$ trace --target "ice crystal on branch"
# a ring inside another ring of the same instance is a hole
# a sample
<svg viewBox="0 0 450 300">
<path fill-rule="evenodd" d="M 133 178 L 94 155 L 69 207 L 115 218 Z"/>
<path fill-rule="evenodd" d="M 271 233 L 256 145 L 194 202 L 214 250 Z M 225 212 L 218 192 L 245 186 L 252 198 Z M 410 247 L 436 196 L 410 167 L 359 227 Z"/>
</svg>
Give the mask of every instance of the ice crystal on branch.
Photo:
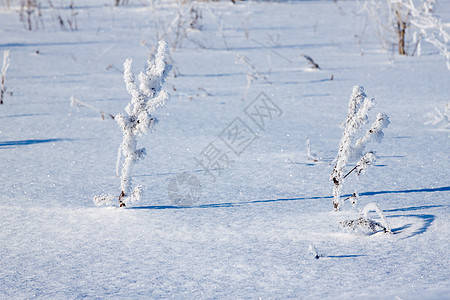
<svg viewBox="0 0 450 300">
<path fill-rule="evenodd" d="M 375 161 L 376 157 L 374 152 L 369 152 L 364 155 L 363 155 L 358 163 L 355 167 L 356 172 L 358 175 L 364 172 L 365 172 L 369 165 L 373 163 Z"/>
<path fill-rule="evenodd" d="M 441 55 L 445 57 L 448 70 L 450 70 L 450 35 L 447 29 L 449 25 L 442 22 L 439 16 L 436 14 L 434 5 L 436 1 L 428 0 L 423 2 L 416 6 L 412 0 L 403 0 L 405 1 L 404 5 L 411 15 L 411 23 L 414 28 L 413 36 L 415 45 L 414 54 L 421 55 L 421 42 L 422 40 L 431 44 L 437 48 Z"/>
<path fill-rule="evenodd" d="M 382 211 L 376 203 L 368 203 L 363 209 L 360 213 L 361 216 L 357 219 L 351 220 L 347 220 L 340 222 L 342 228 L 351 230 L 357 232 L 361 232 L 367 234 L 371 233 L 375 233 L 379 230 L 383 230 L 386 233 L 392 233 L 389 225 Z M 370 211 L 375 211 L 381 219 L 379 222 L 372 219 L 368 216 Z"/>
<path fill-rule="evenodd" d="M 142 191 L 142 187 L 138 186 L 132 189 L 132 183 L 131 174 L 134 163 L 146 156 L 146 148 L 137 148 L 137 138 L 145 134 L 156 124 L 157 120 L 151 115 L 155 110 L 164 105 L 169 98 L 169 94 L 162 89 L 171 66 L 166 64 L 167 46 L 166 42 L 160 41 L 155 55 L 147 61 L 147 66 L 145 72 L 140 72 L 139 77 L 139 85 L 137 85 L 134 74 L 131 70 L 132 64 L 132 58 L 125 59 L 124 68 L 124 81 L 128 92 L 132 97 L 131 101 L 125 108 L 126 114 L 117 114 L 114 118 L 123 132 L 123 139 L 118 151 L 117 166 L 119 166 L 123 157 L 122 167 L 120 171 L 121 183 L 121 192 L 119 198 L 119 206 L 125 206 L 129 202 L 139 200 Z M 102 197 L 96 197 L 96 203 L 101 203 L 100 199 L 108 199 L 104 196 Z M 117 170 L 119 174 L 119 168 Z"/>
<path fill-rule="evenodd" d="M 384 1 L 372 0 L 361 1 L 363 10 L 365 10 L 370 18 L 374 23 L 383 48 L 387 50 L 397 48 L 400 55 L 420 56 L 421 52 L 421 42 L 424 41 L 430 43 L 438 49 L 441 55 L 445 57 L 447 66 L 450 71 L 450 36 L 448 30 L 448 24 L 444 23 L 436 12 L 437 0 L 388 0 Z"/>
<path fill-rule="evenodd" d="M 1 69 L 0 77 L 1 82 L 0 91 L 0 104 L 4 104 L 3 103 L 4 96 L 6 92 L 6 87 L 5 83 L 6 77 L 6 72 L 10 64 L 10 52 L 9 50 L 5 50 L 4 52 L 2 68 Z"/>
<path fill-rule="evenodd" d="M 364 154 L 363 153 L 368 142 L 375 141 L 380 142 L 384 135 L 382 130 L 389 125 L 388 115 L 378 113 L 376 119 L 368 131 L 360 138 L 356 140 L 356 135 L 363 125 L 367 124 L 368 120 L 368 113 L 375 104 L 374 99 L 367 97 L 362 86 L 355 86 L 349 101 L 348 112 L 343 135 L 341 139 L 335 166 L 330 177 L 331 181 L 334 183 L 333 192 L 333 201 L 334 209 L 338 211 L 341 204 L 340 198 L 343 181 L 352 171 L 356 170 L 358 175 L 365 171 L 370 164 L 375 160 L 375 154 L 372 150 Z M 353 160 L 359 160 L 356 166 L 345 175 L 344 170 L 348 163 Z"/>
<path fill-rule="evenodd" d="M 361 156 L 367 143 L 372 142 L 381 142 L 384 136 L 383 129 L 387 127 L 390 123 L 387 115 L 382 113 L 378 113 L 374 122 L 371 127 L 366 133 L 365 135 L 356 141 L 353 151 L 354 156 Z"/>
</svg>

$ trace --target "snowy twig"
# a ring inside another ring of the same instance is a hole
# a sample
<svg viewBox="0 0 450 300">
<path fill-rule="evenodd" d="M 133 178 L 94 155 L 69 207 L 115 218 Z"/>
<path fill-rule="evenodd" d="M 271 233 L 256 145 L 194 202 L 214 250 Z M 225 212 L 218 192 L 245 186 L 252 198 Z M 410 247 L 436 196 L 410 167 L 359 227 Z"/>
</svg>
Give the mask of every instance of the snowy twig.
<svg viewBox="0 0 450 300">
<path fill-rule="evenodd" d="M 272 47 L 267 46 L 260 42 L 252 38 L 250 40 L 259 45 L 265 48 L 266 48 L 278 56 L 284 59 L 290 63 L 293 63 L 293 61 L 280 53 L 272 48 Z"/>
<path fill-rule="evenodd" d="M 352 220 L 345 220 L 339 223 L 343 229 L 349 229 L 353 231 L 362 231 L 364 234 L 368 228 L 372 234 L 376 232 L 380 229 L 385 230 L 384 226 L 378 222 L 371 219 L 363 218 L 364 217 L 359 217 L 359 218 Z"/>
<path fill-rule="evenodd" d="M 20 19 L 23 23 L 26 29 L 30 31 L 33 29 L 33 19 L 35 24 L 34 26 L 37 30 L 40 22 L 43 27 L 42 16 L 41 7 L 41 3 L 35 0 L 27 0 L 25 1 L 21 1 L 21 6 L 19 14 Z"/>
<path fill-rule="evenodd" d="M 227 41 L 226 35 L 225 35 L 223 27 L 224 27 L 222 17 L 222 15 L 219 16 L 211 9 L 209 3 L 211 2 L 206 2 L 206 8 L 211 15 L 213 16 L 217 26 L 218 30 L 218 32 L 222 35 L 222 39 L 226 50 L 228 50 L 230 49 Z"/>
<path fill-rule="evenodd" d="M 137 149 L 137 138 L 148 132 L 157 121 L 152 115 L 155 110 L 164 105 L 169 98 L 169 94 L 162 89 L 166 78 L 171 68 L 166 62 L 167 50 L 167 42 L 160 40 L 155 56 L 147 61 L 147 66 L 145 73 L 140 71 L 139 78 L 139 86 L 136 84 L 135 77 L 131 70 L 132 62 L 131 58 L 126 59 L 124 66 L 124 79 L 128 93 L 132 96 L 131 102 L 125 108 L 126 114 L 117 114 L 115 118 L 123 133 L 123 139 L 118 151 L 118 162 L 120 162 L 120 156 L 124 158 L 121 170 L 121 190 L 119 198 L 119 206 L 121 207 L 132 201 L 139 200 L 141 193 L 143 187 L 137 186 L 132 191 L 132 186 L 131 173 L 133 164 L 137 161 L 144 158 L 146 154 L 146 148 Z M 107 199 L 98 197 L 94 199 Z"/>
<path fill-rule="evenodd" d="M 311 244 L 309 244 L 308 249 L 309 252 L 313 255 L 315 259 L 318 259 L 324 256 L 323 254 L 319 254 L 315 246 Z"/>
<path fill-rule="evenodd" d="M 350 229 L 354 231 L 359 231 L 366 232 L 367 229 L 374 233 L 376 233 L 380 229 L 387 233 L 392 233 L 389 225 L 384 215 L 378 205 L 374 203 L 368 203 L 361 212 L 361 216 L 354 220 L 347 220 L 340 222 L 342 228 L 346 229 Z M 379 216 L 382 222 L 378 222 L 369 218 L 368 215 L 370 211 L 375 211 Z"/>
<path fill-rule="evenodd" d="M 201 22 L 202 16 L 202 12 L 199 6 L 198 2 L 192 1 L 188 7 L 183 5 L 184 3 L 180 1 L 177 1 L 178 6 L 178 10 L 173 19 L 167 26 L 168 27 L 164 26 L 164 22 L 160 20 L 155 21 L 157 39 L 160 40 L 164 39 L 169 41 L 172 49 L 181 48 L 182 44 L 184 38 L 187 38 L 193 42 L 204 47 L 203 43 L 192 38 L 188 38 L 188 30 L 194 30 L 199 31 L 202 27 Z M 163 24 L 163 28 L 161 28 L 160 24 Z"/>
<path fill-rule="evenodd" d="M 4 96 L 6 92 L 6 87 L 5 83 L 6 77 L 6 72 L 10 64 L 10 52 L 9 50 L 5 50 L 3 54 L 3 64 L 1 70 L 1 81 L 0 100 L 0 104 L 3 104 Z"/>
<path fill-rule="evenodd" d="M 384 227 L 385 232 L 392 233 L 389 225 L 382 211 L 376 203 L 368 203 L 364 208 L 362 211 L 363 217 L 367 219 L 368 218 L 368 214 L 370 211 L 374 211 L 378 214 L 382 221 L 382 224 Z"/>
<path fill-rule="evenodd" d="M 356 174 L 359 175 L 364 172 L 365 172 L 366 168 L 376 160 L 375 152 L 371 151 L 362 156 L 360 160 L 356 166 L 350 170 L 347 174 L 343 176 L 344 179 L 351 173 L 356 170 Z"/>
<path fill-rule="evenodd" d="M 445 58 L 447 67 L 450 71 L 450 35 L 445 28 L 445 24 L 441 20 L 439 16 L 434 13 L 434 7 L 431 3 L 424 1 L 419 9 L 417 8 L 412 0 L 403 0 L 406 1 L 404 5 L 409 11 L 412 17 L 410 22 L 414 27 L 414 39 L 416 46 L 417 55 L 421 55 L 421 47 L 420 42 L 423 40 L 434 45 Z"/>
<path fill-rule="evenodd" d="M 311 69 L 319 69 L 319 70 L 321 69 L 317 63 L 309 56 L 304 54 L 299 54 L 307 60 L 310 65 Z"/>
<path fill-rule="evenodd" d="M 362 2 L 363 8 L 374 22 L 377 28 L 377 32 L 384 49 L 388 49 L 397 47 L 399 54 L 406 55 L 421 55 L 421 40 L 425 41 L 434 45 L 445 58 L 447 67 L 450 71 L 450 36 L 445 28 L 446 24 L 444 24 L 436 13 L 435 5 L 437 1 L 431 0 L 423 0 L 419 1 L 407 0 L 388 0 L 384 1 L 372 0 Z M 408 43 L 412 44 L 412 50 L 407 48 Z"/>
<path fill-rule="evenodd" d="M 71 105 L 73 107 L 86 107 L 98 112 L 101 114 L 103 121 L 105 118 L 105 116 L 107 116 L 112 119 L 114 119 L 114 116 L 111 114 L 107 113 L 100 109 L 94 106 L 87 103 L 81 101 L 77 99 L 73 96 L 70 97 Z"/>
<path fill-rule="evenodd" d="M 350 201 L 354 207 L 356 205 L 358 201 L 358 197 L 359 195 L 355 193 L 352 194 L 352 195 L 348 197 L 343 200 L 344 202 L 348 200 L 352 200 Z"/>
<path fill-rule="evenodd" d="M 345 130 L 341 139 L 335 167 L 334 168 L 331 175 L 331 179 L 334 183 L 333 194 L 334 198 L 333 202 L 335 210 L 339 210 L 340 201 L 339 199 L 343 181 L 343 170 L 351 156 L 352 149 L 351 145 L 354 139 L 354 136 L 363 123 L 367 122 L 367 115 L 368 111 L 373 105 L 373 99 L 367 97 L 362 87 L 355 86 L 349 102 L 348 113 Z"/>
<path fill-rule="evenodd" d="M 388 115 L 378 113 L 377 118 L 365 135 L 356 141 L 354 146 L 355 136 L 362 126 L 368 122 L 368 112 L 374 105 L 374 99 L 368 97 L 364 92 L 364 88 L 360 86 L 355 86 L 349 101 L 348 114 L 343 135 L 341 139 L 335 166 L 330 177 L 334 184 L 333 191 L 333 204 L 335 210 L 339 210 L 340 202 L 340 195 L 344 179 L 348 174 L 344 176 L 344 169 L 350 160 L 360 157 L 358 164 L 354 168 L 359 175 L 362 172 L 375 160 L 375 156 L 374 152 L 369 152 L 363 155 L 364 148 L 368 142 L 375 141 L 381 142 L 383 135 L 382 130 L 389 125 Z"/>
<path fill-rule="evenodd" d="M 311 153 L 311 149 L 309 137 L 306 137 L 306 142 L 307 156 L 308 160 L 311 160 L 315 162 L 317 162 L 321 159 L 314 153 Z"/>
<path fill-rule="evenodd" d="M 374 122 L 371 127 L 364 136 L 357 140 L 353 149 L 353 157 L 357 157 L 361 156 L 368 142 L 381 142 L 384 136 L 383 129 L 389 125 L 389 119 L 387 115 L 382 113 L 378 113 Z"/>
<path fill-rule="evenodd" d="M 248 90 L 253 81 L 258 79 L 260 78 L 264 79 L 267 83 L 271 84 L 271 82 L 261 73 L 259 71 L 256 67 L 248 57 L 244 55 L 236 55 L 235 59 L 237 63 L 240 63 L 246 66 L 247 66 L 247 85 L 244 94 L 243 100 L 245 100 L 246 99 Z"/>
</svg>

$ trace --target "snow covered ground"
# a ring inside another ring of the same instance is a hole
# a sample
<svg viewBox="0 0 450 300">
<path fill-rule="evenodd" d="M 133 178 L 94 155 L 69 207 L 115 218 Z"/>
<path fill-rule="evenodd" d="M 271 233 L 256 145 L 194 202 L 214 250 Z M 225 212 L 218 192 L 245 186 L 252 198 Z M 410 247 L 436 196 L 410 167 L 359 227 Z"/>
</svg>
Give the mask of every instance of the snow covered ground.
<svg viewBox="0 0 450 300">
<path fill-rule="evenodd" d="M 92 200 L 96 194 L 120 194 L 120 180 L 115 175 L 116 152 L 122 138 L 118 124 L 89 109 L 70 107 L 71 96 L 112 114 L 121 113 L 130 99 L 123 82 L 122 65 L 127 57 L 133 57 L 135 71 L 141 70 L 160 33 L 175 19 L 178 9 L 186 10 L 190 6 L 161 1 L 149 6 L 133 0 L 126 6 L 112 7 L 113 1 L 75 1 L 78 31 L 60 31 L 56 12 L 43 4 L 41 29 L 28 33 L 19 19 L 17 0 L 9 9 L 0 1 L 0 56 L 4 50 L 11 50 L 11 65 L 6 74 L 7 95 L 0 109 L 0 225 L 0 298 L 170 298 L 183 299 L 281 298 L 450 299 L 449 242 L 450 148 L 449 131 L 437 125 L 426 124 L 428 114 L 436 108 L 442 111 L 450 100 L 450 74 L 441 55 L 431 46 L 425 45 L 421 57 L 399 57 L 383 51 L 370 25 L 363 34 L 364 18 L 357 15 L 360 6 L 354 1 L 241 2 L 210 2 L 197 4 L 202 14 L 201 29 L 186 29 L 187 38 L 176 39 L 176 25 L 166 39 L 177 48 L 170 50 L 175 68 L 165 86 L 172 100 L 155 114 L 160 121 L 155 130 L 138 141 L 149 153 L 133 170 L 133 183 L 144 185 L 143 199 L 126 208 L 96 207 Z M 380 111 L 389 114 L 391 123 L 381 144 L 370 145 L 380 156 L 374 165 L 361 177 L 352 176 L 345 182 L 343 194 L 360 193 L 358 208 L 375 201 L 382 209 L 395 234 L 378 233 L 368 236 L 342 231 L 338 222 L 358 216 L 357 209 L 345 204 L 341 212 L 332 212 L 332 185 L 329 178 L 342 134 L 341 123 L 345 120 L 349 96 L 357 83 L 377 102 L 370 118 Z M 169 196 L 169 183 L 186 171 L 201 182 L 201 192 L 190 207 L 178 207 Z M 197 162 L 206 149 L 219 151 L 230 159 L 228 169 L 207 174 Z M 261 127 L 248 113 L 262 92 L 276 108 Z M 238 124 L 254 131 L 250 141 L 228 148 L 226 130 Z M 252 83 L 244 100 L 249 66 L 235 62 L 238 54 L 248 58 L 262 75 Z M 437 10 L 444 21 L 450 22 L 450 2 L 441 0 Z M 308 159 L 305 142 L 308 135 L 312 152 L 322 159 L 316 162 Z M 322 70 L 311 70 L 303 54 L 312 57 Z M 324 256 L 317 259 L 307 250 L 311 244 Z M 58 11 L 65 21 L 72 11 L 66 7 Z"/>
</svg>

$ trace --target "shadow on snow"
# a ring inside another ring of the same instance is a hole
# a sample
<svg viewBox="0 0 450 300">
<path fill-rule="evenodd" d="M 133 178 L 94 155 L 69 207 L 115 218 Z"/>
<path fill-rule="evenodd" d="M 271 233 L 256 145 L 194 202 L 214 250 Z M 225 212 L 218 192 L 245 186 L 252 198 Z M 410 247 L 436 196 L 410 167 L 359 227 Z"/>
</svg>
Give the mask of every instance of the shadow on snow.
<svg viewBox="0 0 450 300">
<path fill-rule="evenodd" d="M 62 139 L 58 138 L 56 139 L 42 139 L 26 140 L 10 141 L 0 142 L 0 147 L 5 147 L 18 146 L 29 145 L 45 143 L 56 142 L 67 141 L 71 141 L 71 139 Z"/>
<path fill-rule="evenodd" d="M 425 233 L 431 225 L 435 219 L 435 216 L 430 214 L 409 214 L 407 215 L 396 215 L 386 216 L 389 218 L 395 218 L 399 217 L 403 218 L 406 217 L 415 218 L 419 219 L 422 223 L 422 226 L 417 229 L 409 235 L 404 238 L 408 238 Z M 396 234 L 401 232 L 411 227 L 413 225 L 411 224 L 407 224 L 398 228 L 392 229 L 392 232 Z"/>
<path fill-rule="evenodd" d="M 234 203 L 229 202 L 225 203 L 208 204 L 189 206 L 178 206 L 174 205 L 160 206 L 150 206 L 130 207 L 126 209 L 148 209 L 152 210 L 175 209 L 202 208 L 228 208 L 237 207 L 249 204 L 268 203 L 275 202 L 294 201 L 309 200 L 332 199 L 332 196 L 327 196 L 321 197 L 318 196 L 314 197 L 282 198 L 278 199 L 258 200 Z M 387 218 L 415 218 L 422 222 L 421 226 L 405 238 L 409 238 L 426 232 L 435 219 L 435 216 L 431 214 L 400 214 L 396 215 L 388 215 Z M 416 189 L 393 191 L 366 192 L 359 194 L 368 196 L 382 194 L 413 193 L 420 193 L 441 192 L 450 191 L 450 186 L 447 187 Z M 417 206 L 394 209 L 385 210 L 382 212 L 405 212 L 444 207 L 447 205 L 425 205 L 423 206 Z M 395 234 L 400 233 L 410 228 L 413 224 L 406 224 L 400 227 L 394 228 L 391 230 Z M 353 255 L 343 255 L 339 256 L 328 256 L 335 258 L 342 258 L 357 257 Z M 341 197 L 347 197 L 351 195 L 345 195 Z"/>
<path fill-rule="evenodd" d="M 294 201 L 311 200 L 332 199 L 334 196 L 315 196 L 311 197 L 283 198 L 276 199 L 256 200 L 251 201 L 239 202 L 231 203 L 233 202 L 223 203 L 213 203 L 200 205 L 186 206 L 166 205 L 168 206 L 148 206 L 130 207 L 127 209 L 174 209 L 197 208 L 218 208 L 237 207 L 249 204 L 268 203 L 277 202 Z M 416 189 L 393 191 L 364 192 L 359 194 L 361 196 L 370 196 L 382 194 L 390 194 L 413 193 L 418 193 L 441 192 L 450 191 L 450 186 L 447 187 Z M 432 205 L 428 206 L 424 206 L 405 208 L 396 209 L 388 210 L 384 210 L 384 212 L 407 211 L 417 210 L 421 209 L 443 207 L 443 205 Z M 351 196 L 351 194 L 341 196 L 344 198 Z"/>
<path fill-rule="evenodd" d="M 368 255 L 325 255 L 324 258 L 350 258 L 363 257 Z"/>
</svg>

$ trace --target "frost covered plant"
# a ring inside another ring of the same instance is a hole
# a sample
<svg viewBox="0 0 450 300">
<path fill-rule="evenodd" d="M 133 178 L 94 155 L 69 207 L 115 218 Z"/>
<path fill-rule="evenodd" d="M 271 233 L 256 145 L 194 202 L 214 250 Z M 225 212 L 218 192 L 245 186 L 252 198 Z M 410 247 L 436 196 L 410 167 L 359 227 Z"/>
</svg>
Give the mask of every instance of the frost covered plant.
<svg viewBox="0 0 450 300">
<path fill-rule="evenodd" d="M 43 25 L 42 20 L 41 5 L 40 1 L 34 0 L 21 0 L 21 7 L 19 15 L 20 19 L 24 24 L 24 25 L 30 32 L 33 28 L 37 29 L 39 27 L 39 23 Z"/>
<path fill-rule="evenodd" d="M 388 50 L 395 47 L 397 45 L 399 55 L 406 55 L 406 49 L 405 40 L 407 31 L 409 27 L 409 18 L 410 16 L 408 11 L 403 4 L 403 0 L 371 0 L 362 2 L 362 9 L 366 12 L 369 19 L 374 23 L 378 37 L 383 48 Z"/>
<path fill-rule="evenodd" d="M 236 55 L 235 60 L 236 63 L 239 63 L 246 66 L 247 68 L 247 83 L 243 98 L 242 100 L 245 100 L 247 96 L 248 90 L 253 82 L 253 81 L 257 80 L 261 78 L 265 80 L 267 83 L 271 83 L 256 67 L 253 63 L 247 56 L 243 55 Z"/>
<path fill-rule="evenodd" d="M 315 259 L 320 259 L 318 258 L 324 257 L 324 255 L 319 253 L 314 245 L 310 244 L 309 244 L 308 248 L 308 252 L 312 254 L 313 255 Z"/>
<path fill-rule="evenodd" d="M 390 123 L 387 114 L 378 113 L 375 120 L 372 125 L 363 136 L 357 139 L 356 136 L 362 126 L 368 123 L 368 112 L 375 104 L 374 99 L 367 97 L 362 86 L 355 86 L 349 101 L 348 112 L 343 135 L 341 139 L 338 153 L 335 159 L 336 163 L 331 174 L 330 179 L 334 183 L 333 192 L 333 205 L 335 210 L 339 210 L 341 203 L 340 197 L 343 183 L 345 178 L 354 171 L 359 175 L 365 171 L 369 165 L 373 163 L 376 157 L 373 151 L 364 153 L 366 145 L 371 141 L 381 142 L 384 135 L 383 131 Z M 345 173 L 344 170 L 351 161 L 357 161 L 356 165 L 349 172 Z"/>
<path fill-rule="evenodd" d="M 217 27 L 217 31 L 222 37 L 223 42 L 226 49 L 227 50 L 229 50 L 229 46 L 227 40 L 224 30 L 224 24 L 222 14 L 220 14 L 216 13 L 213 9 L 211 9 L 210 5 L 207 5 L 206 8 L 212 17 L 213 16 L 215 22 Z"/>
<path fill-rule="evenodd" d="M 167 52 L 167 42 L 160 40 L 156 53 L 153 58 L 148 60 L 145 72 L 140 72 L 139 77 L 139 86 L 136 84 L 135 77 L 131 70 L 132 62 L 131 58 L 126 59 L 124 66 L 124 79 L 128 93 L 132 96 L 131 102 L 125 107 L 126 115 L 119 113 L 114 118 L 122 130 L 123 134 L 123 140 L 118 150 L 118 163 L 123 159 L 121 171 L 121 191 L 119 197 L 119 207 L 127 206 L 126 204 L 140 199 L 142 187 L 137 185 L 133 190 L 131 175 L 133 165 L 139 160 L 144 158 L 147 152 L 145 148 L 137 148 L 137 138 L 145 134 L 155 125 L 157 121 L 152 115 L 155 110 L 164 105 L 169 98 L 169 94 L 162 89 L 166 78 L 172 66 L 165 63 Z M 94 201 L 97 205 L 102 204 L 109 204 L 114 197 L 107 195 L 94 196 Z"/>
<path fill-rule="evenodd" d="M 387 0 L 381 1 L 377 0 L 363 1 L 363 8 L 375 25 L 380 41 L 385 49 L 397 48 L 400 55 L 420 55 L 421 49 L 421 40 L 425 41 L 434 45 L 446 59 L 448 67 L 450 71 L 450 58 L 449 45 L 450 37 L 448 33 L 445 29 L 446 24 L 443 24 L 436 12 L 435 7 L 437 0 Z"/>
<path fill-rule="evenodd" d="M 392 233 L 389 225 L 384 215 L 378 205 L 374 203 L 368 203 L 363 209 L 360 213 L 360 217 L 356 219 L 352 220 L 346 220 L 339 223 L 343 229 L 353 230 L 351 231 L 360 232 L 366 234 L 370 234 L 375 233 L 379 230 L 383 230 L 386 233 Z M 368 217 L 370 211 L 375 211 L 378 215 L 382 221 L 376 221 Z"/>
<path fill-rule="evenodd" d="M 61 13 L 61 11 L 66 11 L 67 9 L 65 8 L 54 6 L 51 0 L 48 0 L 48 5 L 50 6 L 52 13 L 52 19 L 54 19 L 58 24 L 61 30 L 66 31 L 71 30 L 69 31 L 74 31 L 78 30 L 78 26 L 77 19 L 78 13 L 75 9 L 75 7 L 74 0 L 71 0 L 69 5 L 68 6 L 70 10 L 68 10 L 66 14 L 69 14 L 65 18 Z"/>
<path fill-rule="evenodd" d="M 408 0 L 404 5 L 409 10 L 411 17 L 411 23 L 415 28 L 413 36 L 416 46 L 413 54 L 416 53 L 420 56 L 421 52 L 421 42 L 422 40 L 430 43 L 438 49 L 441 55 L 445 57 L 447 67 L 450 71 L 450 36 L 445 27 L 450 25 L 442 22 L 439 16 L 435 13 L 434 0 L 424 1 L 418 8 L 412 0 Z"/>
<path fill-rule="evenodd" d="M 321 69 L 319 65 L 312 59 L 313 58 L 309 56 L 304 54 L 300 54 L 301 57 L 305 58 L 308 62 L 310 66 L 311 69 L 316 70 L 314 69 L 319 69 L 319 70 Z"/>
<path fill-rule="evenodd" d="M 315 162 L 316 162 L 320 161 L 320 157 L 317 156 L 317 154 L 311 152 L 310 140 L 309 137 L 306 137 L 306 145 L 307 155 L 307 159 L 312 161 Z"/>
<path fill-rule="evenodd" d="M 129 1 L 127 0 L 114 0 L 114 6 L 125 5 L 127 5 Z"/>
<path fill-rule="evenodd" d="M 6 92 L 6 87 L 5 83 L 6 77 L 6 72 L 10 64 L 10 51 L 5 49 L 3 57 L 3 62 L 1 72 L 1 81 L 0 100 L 0 104 L 4 104 L 3 103 L 4 96 Z"/>
<path fill-rule="evenodd" d="M 6 5 L 6 6 L 9 11 L 10 7 L 10 0 L 6 0 L 6 3 L 3 3 L 5 1 L 0 1 L 2 2 L 2 5 Z"/>
<path fill-rule="evenodd" d="M 175 16 L 170 23 L 164 22 L 164 20 L 159 18 L 155 21 L 156 33 L 157 39 L 160 40 L 164 39 L 168 41 L 172 49 L 181 48 L 185 38 L 196 44 L 200 44 L 201 47 L 203 47 L 202 43 L 189 37 L 189 32 L 194 31 L 200 31 L 202 28 L 202 11 L 197 2 L 193 1 L 189 6 L 185 6 L 183 2 L 178 2 L 178 11 L 174 14 Z"/>
<path fill-rule="evenodd" d="M 202 12 L 200 8 L 199 7 L 197 2 L 192 2 L 189 9 L 189 25 L 191 29 L 197 30 L 201 30 L 202 28 L 201 22 L 202 18 Z"/>
<path fill-rule="evenodd" d="M 101 114 L 102 119 L 105 120 L 105 116 L 109 118 L 114 119 L 115 117 L 111 114 L 107 113 L 100 109 L 90 104 L 83 102 L 79 100 L 73 96 L 71 96 L 70 101 L 70 105 L 73 107 L 86 107 L 92 110 L 96 111 Z"/>
</svg>

